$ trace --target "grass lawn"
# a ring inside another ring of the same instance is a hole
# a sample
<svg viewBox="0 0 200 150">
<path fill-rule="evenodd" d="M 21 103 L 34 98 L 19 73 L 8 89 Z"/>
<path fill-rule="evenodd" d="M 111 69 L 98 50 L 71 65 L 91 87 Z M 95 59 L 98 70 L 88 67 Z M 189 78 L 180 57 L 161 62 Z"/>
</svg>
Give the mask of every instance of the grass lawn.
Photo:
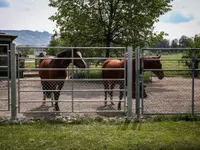
<svg viewBox="0 0 200 150">
<path fill-rule="evenodd" d="M 5 150 L 57 150 L 61 149 L 66 150 L 66 149 L 89 150 L 98 150 L 107 149 L 115 150 L 122 149 L 120 150 L 152 149 L 178 149 L 182 150 L 189 149 L 193 150 L 196 149 L 200 149 L 200 121 L 194 121 L 196 122 L 188 121 L 151 121 L 127 123 L 123 123 L 94 121 L 87 123 L 73 123 L 73 124 L 57 122 L 49 122 L 39 121 L 32 124 L 26 124 L 22 125 L 16 124 L 11 125 L 7 124 L 0 124 L 0 149 Z"/>
</svg>

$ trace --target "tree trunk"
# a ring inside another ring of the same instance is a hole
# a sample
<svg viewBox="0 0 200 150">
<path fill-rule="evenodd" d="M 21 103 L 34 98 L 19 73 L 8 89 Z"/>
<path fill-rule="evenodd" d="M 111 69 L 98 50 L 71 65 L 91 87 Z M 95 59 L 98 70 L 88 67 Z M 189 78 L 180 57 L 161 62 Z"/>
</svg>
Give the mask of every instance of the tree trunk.
<svg viewBox="0 0 200 150">
<path fill-rule="evenodd" d="M 106 47 L 110 47 L 110 42 L 109 38 L 107 38 L 106 43 Z M 110 55 L 110 49 L 106 49 L 106 57 L 109 57 Z"/>
</svg>

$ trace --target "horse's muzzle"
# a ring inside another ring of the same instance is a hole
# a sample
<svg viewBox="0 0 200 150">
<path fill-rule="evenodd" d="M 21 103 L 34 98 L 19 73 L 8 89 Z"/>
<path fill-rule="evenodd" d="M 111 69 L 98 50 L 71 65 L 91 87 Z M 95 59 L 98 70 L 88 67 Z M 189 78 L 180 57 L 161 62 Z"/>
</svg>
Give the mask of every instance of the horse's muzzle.
<svg viewBox="0 0 200 150">
<path fill-rule="evenodd" d="M 87 68 L 87 65 L 84 65 L 80 68 Z"/>
<path fill-rule="evenodd" d="M 159 76 L 159 78 L 161 81 L 164 77 L 164 74 L 163 76 Z"/>
</svg>

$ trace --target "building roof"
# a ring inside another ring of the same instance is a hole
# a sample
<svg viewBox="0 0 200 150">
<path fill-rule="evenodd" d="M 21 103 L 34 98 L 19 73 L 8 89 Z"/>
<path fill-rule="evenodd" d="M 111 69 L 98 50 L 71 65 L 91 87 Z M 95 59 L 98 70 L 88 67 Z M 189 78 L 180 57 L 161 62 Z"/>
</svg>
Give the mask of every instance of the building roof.
<svg viewBox="0 0 200 150">
<path fill-rule="evenodd" d="M 4 39 L 11 41 L 12 41 L 17 38 L 17 36 L 5 34 L 5 33 L 0 32 L 0 40 L 6 40 Z"/>
</svg>

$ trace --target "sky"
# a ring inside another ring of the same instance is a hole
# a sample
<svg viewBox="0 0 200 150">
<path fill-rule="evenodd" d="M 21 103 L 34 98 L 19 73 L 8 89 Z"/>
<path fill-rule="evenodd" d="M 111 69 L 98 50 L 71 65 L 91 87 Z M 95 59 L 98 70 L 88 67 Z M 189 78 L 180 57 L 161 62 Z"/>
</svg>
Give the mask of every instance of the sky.
<svg viewBox="0 0 200 150">
<path fill-rule="evenodd" d="M 24 29 L 30 30 L 47 31 L 53 34 L 53 31 L 56 27 L 55 23 L 48 19 L 52 15 L 54 14 L 56 10 L 48 6 L 50 0 L 0 0 L 0 18 L 1 22 L 0 25 L 0 30 L 26 30 Z M 171 40 L 176 38 L 179 39 L 183 34 L 189 37 L 193 37 L 196 34 L 200 34 L 200 13 L 199 8 L 200 4 L 200 0 L 174 0 L 172 4 L 173 6 L 172 10 L 164 15 L 160 16 L 160 21 L 154 24 L 155 28 L 155 32 L 163 31 L 169 34 L 166 38 Z"/>
</svg>

